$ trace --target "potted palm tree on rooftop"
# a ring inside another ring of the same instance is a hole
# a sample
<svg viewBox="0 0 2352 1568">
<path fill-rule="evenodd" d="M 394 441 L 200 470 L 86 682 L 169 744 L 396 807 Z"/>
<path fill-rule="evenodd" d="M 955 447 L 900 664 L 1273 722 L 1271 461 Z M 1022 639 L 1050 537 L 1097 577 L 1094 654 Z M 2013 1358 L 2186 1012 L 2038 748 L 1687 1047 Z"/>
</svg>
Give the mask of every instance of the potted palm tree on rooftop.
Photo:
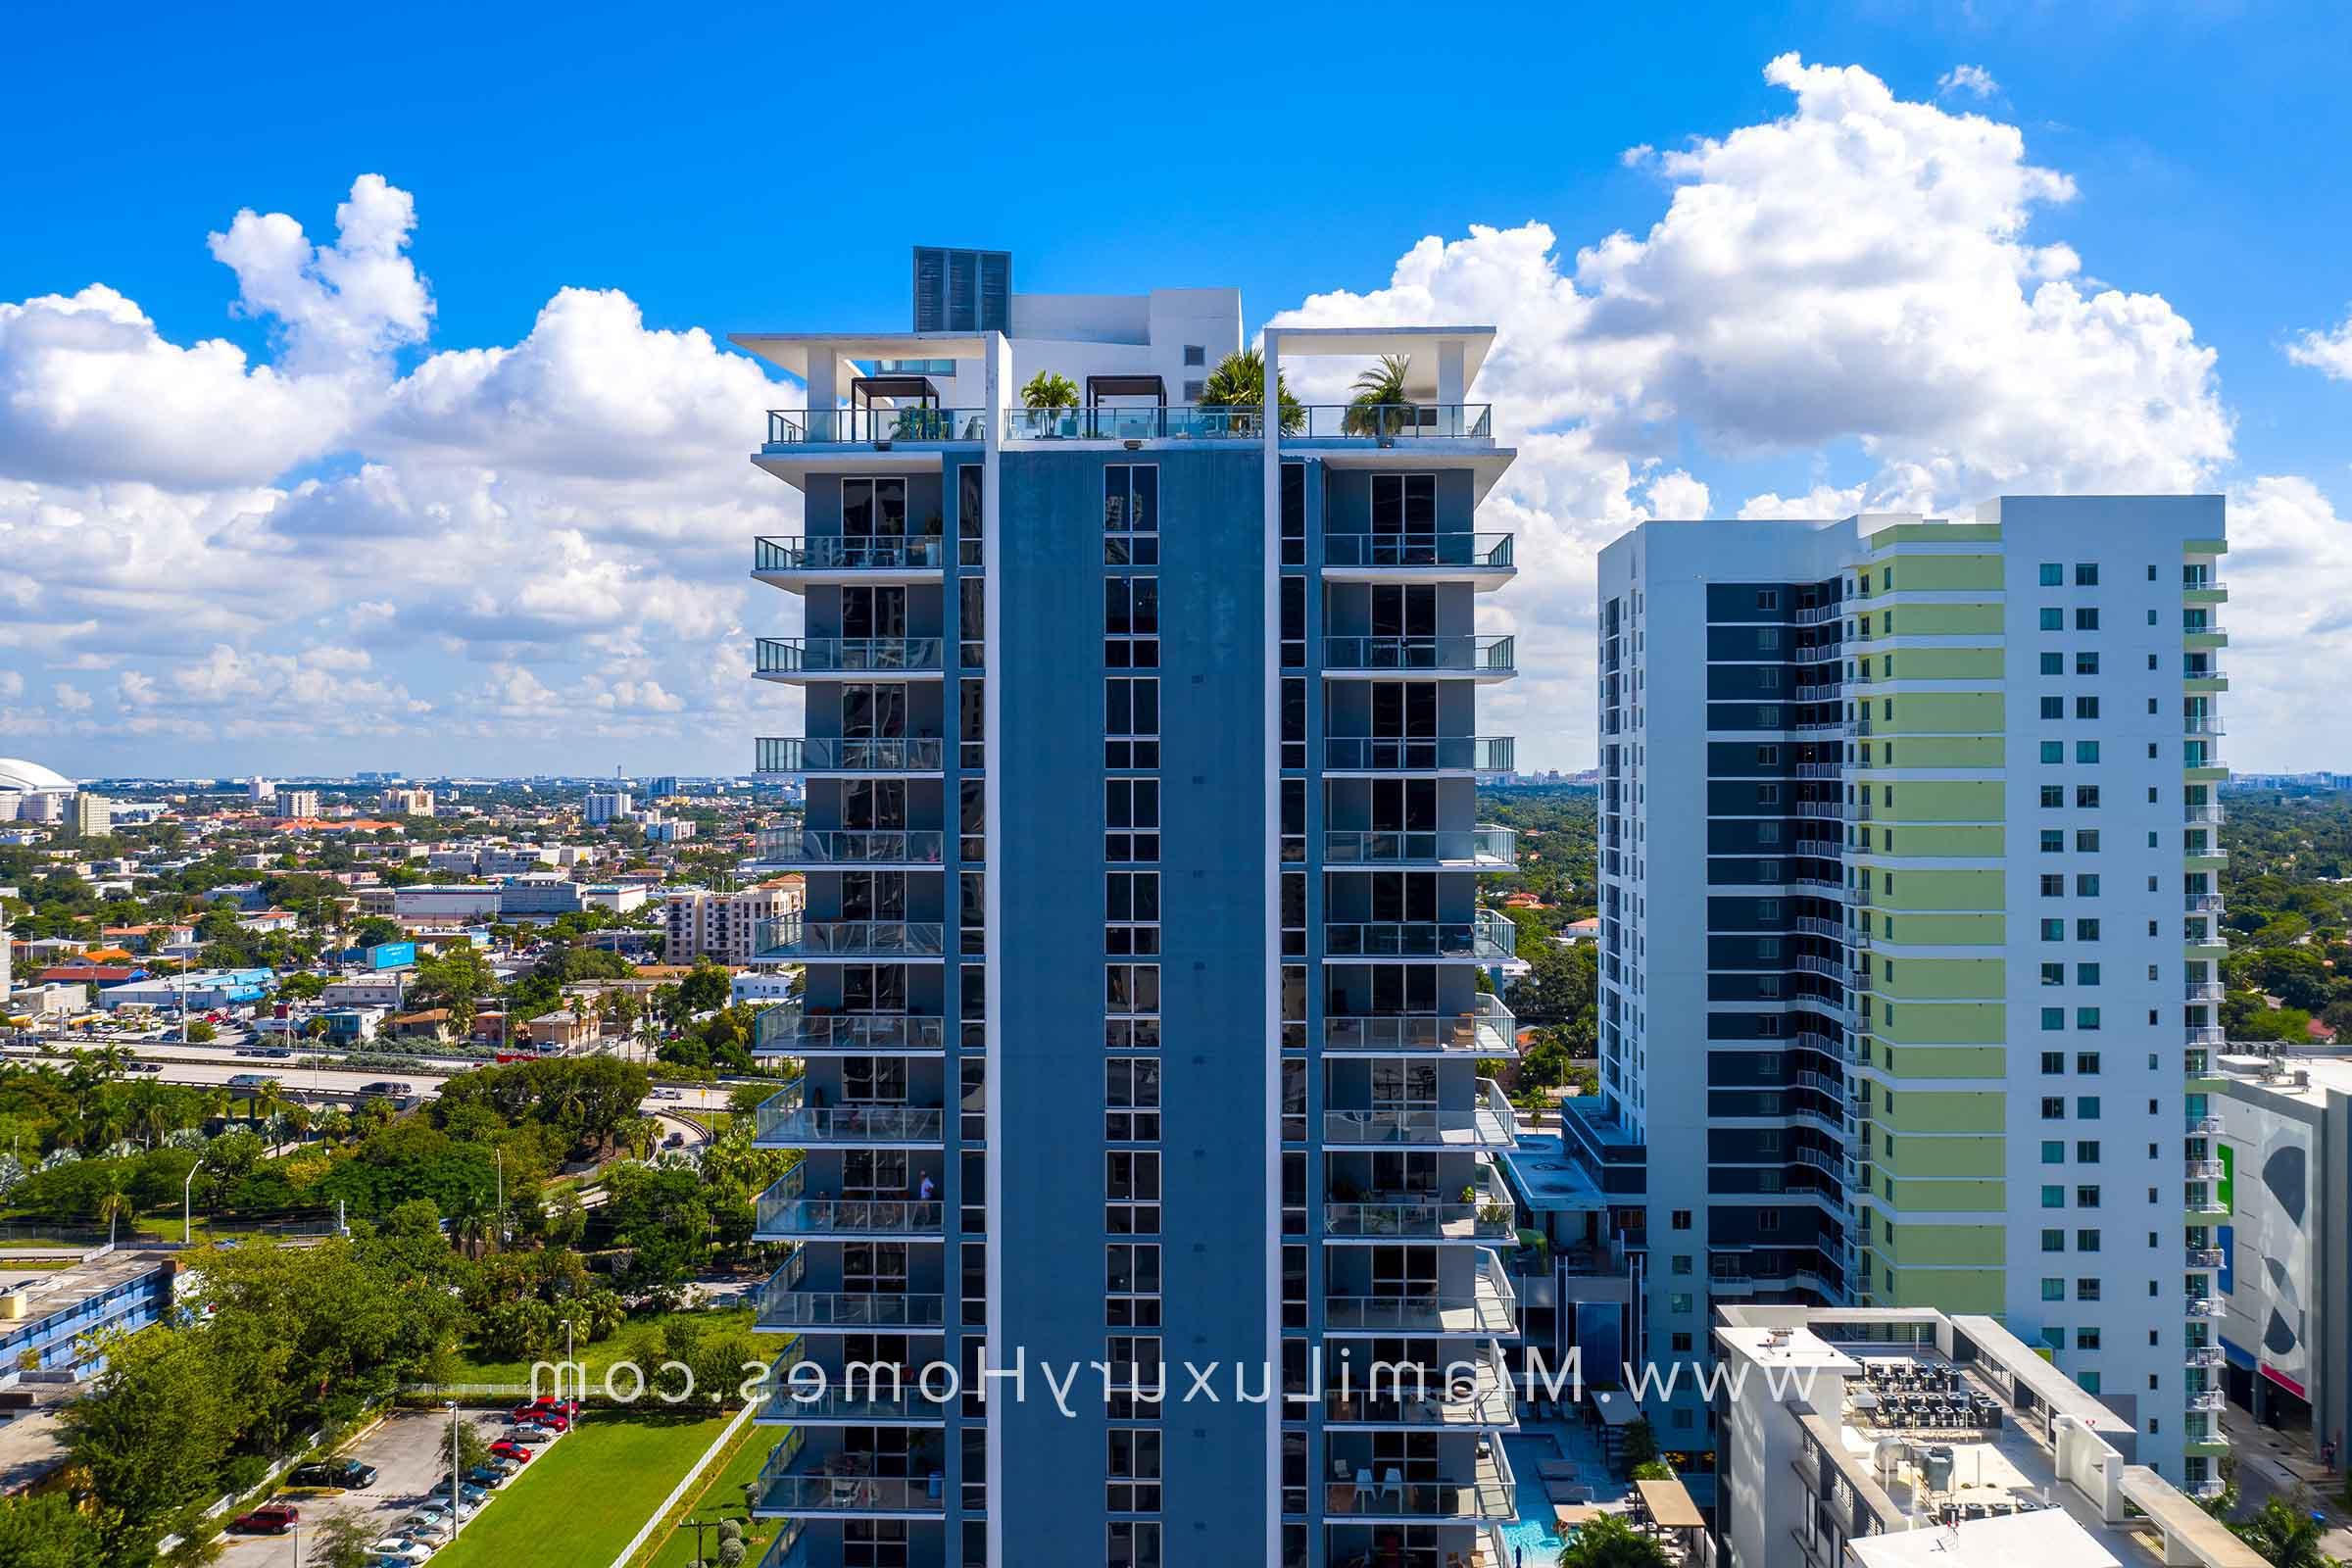
<svg viewBox="0 0 2352 1568">
<path fill-rule="evenodd" d="M 1040 369 L 1020 389 L 1024 408 L 1037 416 L 1028 421 L 1033 432 L 1046 435 L 1061 435 L 1060 421 L 1051 416 L 1056 412 L 1076 409 L 1079 405 L 1078 388 L 1069 378 L 1059 373 Z"/>
<path fill-rule="evenodd" d="M 1264 383 L 1264 358 L 1261 350 L 1251 349 L 1230 353 L 1220 361 L 1204 383 L 1198 403 L 1203 407 L 1258 410 L 1261 416 L 1265 404 Z M 1282 432 L 1298 433 L 1304 426 L 1304 409 L 1289 391 L 1286 376 L 1277 375 L 1277 389 Z"/>
<path fill-rule="evenodd" d="M 1343 420 L 1343 432 L 1355 435 L 1393 436 L 1412 423 L 1413 414 L 1404 389 L 1410 358 L 1398 355 L 1383 355 L 1376 366 L 1361 372 L 1353 383 L 1351 399 Z"/>
</svg>

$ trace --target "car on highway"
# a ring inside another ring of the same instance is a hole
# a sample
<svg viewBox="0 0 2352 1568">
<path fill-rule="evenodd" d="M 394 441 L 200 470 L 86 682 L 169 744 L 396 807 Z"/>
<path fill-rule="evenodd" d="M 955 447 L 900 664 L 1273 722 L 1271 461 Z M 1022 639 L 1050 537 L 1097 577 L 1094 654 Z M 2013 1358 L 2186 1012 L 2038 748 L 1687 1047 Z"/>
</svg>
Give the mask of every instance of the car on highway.
<svg viewBox="0 0 2352 1568">
<path fill-rule="evenodd" d="M 258 1073 L 239 1073 L 231 1076 L 226 1082 L 226 1088 L 257 1088 L 272 1080 L 267 1075 Z"/>
<path fill-rule="evenodd" d="M 378 1475 L 377 1468 L 350 1457 L 301 1465 L 288 1476 L 288 1484 L 297 1487 L 364 1490 L 373 1485 Z"/>
<path fill-rule="evenodd" d="M 416 1092 L 414 1085 L 402 1081 L 380 1080 L 362 1085 L 358 1093 L 365 1096 L 403 1097 L 413 1096 Z"/>
<path fill-rule="evenodd" d="M 234 1519 L 228 1527 L 232 1533 L 283 1535 L 299 1522 L 300 1510 L 291 1504 L 270 1503 L 256 1508 Z"/>
<path fill-rule="evenodd" d="M 681 1131 L 673 1131 L 663 1140 L 662 1147 L 666 1149 L 673 1149 L 682 1148 L 686 1142 L 686 1135 Z"/>
<path fill-rule="evenodd" d="M 650 1098 L 657 1101 L 683 1101 L 683 1092 L 674 1088 L 655 1088 L 651 1093 Z"/>
</svg>

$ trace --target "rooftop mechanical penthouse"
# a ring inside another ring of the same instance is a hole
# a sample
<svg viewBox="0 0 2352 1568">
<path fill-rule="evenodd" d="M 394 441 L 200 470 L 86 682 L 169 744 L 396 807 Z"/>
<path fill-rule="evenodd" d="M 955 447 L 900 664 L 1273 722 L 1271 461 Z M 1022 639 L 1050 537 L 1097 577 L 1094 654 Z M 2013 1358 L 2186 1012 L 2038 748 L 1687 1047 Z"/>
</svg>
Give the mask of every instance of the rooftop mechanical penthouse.
<svg viewBox="0 0 2352 1568">
<path fill-rule="evenodd" d="M 838 1393 L 768 1409 L 780 1432 L 757 1506 L 789 1522 L 770 1559 L 781 1568 L 1328 1563 L 1496 1564 L 1516 1484 L 1494 1436 L 1516 1420 L 1500 1351 L 1518 1333 L 1510 1202 L 1494 1161 L 1516 1142 L 1513 1112 L 1476 1063 L 1512 1051 L 1511 1019 L 1476 980 L 1512 956 L 1512 925 L 1477 904 L 1476 873 L 1513 863 L 1513 835 L 1476 821 L 1474 773 L 1511 767 L 1511 741 L 1479 734 L 1478 692 L 1514 674 L 1512 641 L 1476 631 L 1475 597 L 1513 575 L 1512 537 L 1479 528 L 1479 505 L 1512 458 L 1472 395 L 1491 328 L 1268 329 L 1261 385 L 1309 358 L 1405 362 L 1396 402 L 1266 410 L 1215 372 L 1245 342 L 1238 292 L 1196 288 L 1126 297 L 1021 295 L 1004 253 L 916 251 L 914 331 L 743 334 L 734 340 L 807 385 L 805 407 L 774 411 L 752 462 L 803 493 L 802 534 L 757 542 L 753 574 L 802 602 L 805 634 L 760 642 L 758 677 L 800 690 L 802 733 L 760 740 L 759 768 L 807 780 L 806 825 L 770 836 L 762 858 L 808 878 L 806 911 L 763 932 L 760 953 L 806 965 L 805 1001 L 762 1011 L 760 1049 L 807 1069 L 760 1111 L 760 1138 L 805 1157 L 760 1203 L 759 1234 L 792 1249 L 759 1303 L 761 1325 L 784 1335 L 779 1385 L 815 1363 Z M 1327 1368 L 1382 1360 L 1485 1368 L 1462 1396 L 1271 1400 L 1307 1390 L 1317 1351 Z M 907 1367 L 904 1391 L 842 1388 L 857 1362 Z M 918 1391 L 914 1370 L 936 1362 L 965 1373 L 953 1398 Z M 984 1362 L 1029 1367 L 1025 1399 L 979 1379 Z M 1187 1398 L 1186 1364 L 1217 1367 L 1218 1399 Z M 1082 1369 L 1064 1414 L 1040 1374 Z"/>
</svg>

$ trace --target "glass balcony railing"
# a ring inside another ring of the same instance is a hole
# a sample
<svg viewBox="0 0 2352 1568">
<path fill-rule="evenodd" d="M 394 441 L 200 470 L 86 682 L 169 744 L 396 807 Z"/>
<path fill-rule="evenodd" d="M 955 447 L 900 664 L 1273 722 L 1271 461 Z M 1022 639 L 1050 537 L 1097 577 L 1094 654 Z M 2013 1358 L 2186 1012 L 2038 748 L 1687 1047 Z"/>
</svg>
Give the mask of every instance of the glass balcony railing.
<svg viewBox="0 0 2352 1568">
<path fill-rule="evenodd" d="M 771 448 L 809 444 L 869 445 L 885 442 L 977 442 L 984 439 L 985 411 L 943 409 L 926 407 L 865 408 L 823 410 L 768 410 L 766 445 Z"/>
<path fill-rule="evenodd" d="M 758 1240 L 798 1240 L 836 1237 L 940 1237 L 944 1231 L 944 1205 L 937 1201 L 810 1198 L 770 1199 L 763 1197 L 757 1205 L 754 1238 Z"/>
<path fill-rule="evenodd" d="M 1492 404 L 1352 404 L 1305 406 L 1298 411 L 1285 436 L 1315 440 L 1353 438 L 1379 440 L 1436 438 L 1492 439 Z"/>
<path fill-rule="evenodd" d="M 1086 408 L 1041 409 L 1015 408 L 1004 413 L 1006 440 L 1091 439 L 1103 440 L 1153 439 L 1258 440 L 1264 439 L 1263 409 L 1251 406 L 1182 405 L 1102 405 Z"/>
<path fill-rule="evenodd" d="M 934 638 L 760 638 L 756 650 L 756 674 L 791 674 L 939 673 L 941 669 L 941 642 Z"/>
<path fill-rule="evenodd" d="M 943 861 L 944 840 L 942 832 L 918 830 L 823 830 L 785 828 L 760 830 L 758 837 L 758 858 L 772 865 L 822 867 L 842 865 L 938 865 Z"/>
<path fill-rule="evenodd" d="M 937 1145 L 944 1142 L 944 1109 L 939 1106 L 865 1103 L 810 1105 L 805 1080 L 793 1083 L 761 1102 L 755 1111 L 755 1142 L 763 1147 L 792 1149 L 819 1145 L 869 1146 Z"/>
<path fill-rule="evenodd" d="M 761 737 L 757 740 L 756 768 L 760 773 L 859 773 L 935 772 L 943 768 L 944 743 L 940 737 Z"/>
<path fill-rule="evenodd" d="M 1478 1103 L 1463 1108 L 1404 1107 L 1327 1110 L 1324 1116 L 1324 1143 L 1333 1146 L 1451 1145 L 1486 1148 L 1510 1148 L 1517 1138 L 1516 1112 L 1494 1080 L 1478 1079 Z"/>
<path fill-rule="evenodd" d="M 1484 963 L 1505 961 L 1515 955 L 1516 925 L 1495 910 L 1479 909 L 1469 922 L 1383 922 L 1330 923 L 1325 926 L 1326 958 L 1337 960 L 1365 957 L 1433 957 L 1471 960 Z"/>
<path fill-rule="evenodd" d="M 1437 533 L 1354 534 L 1326 533 L 1323 537 L 1323 566 L 1339 568 L 1465 568 L 1483 570 L 1513 570 L 1513 533 L 1461 531 Z"/>
<path fill-rule="evenodd" d="M 1475 1353 L 1471 1375 L 1448 1380 L 1446 1372 L 1460 1367 L 1416 1367 L 1396 1361 L 1385 1364 L 1395 1370 L 1362 1377 L 1349 1376 L 1348 1389 L 1335 1388 L 1339 1374 L 1326 1370 L 1323 1413 L 1327 1424 L 1451 1429 L 1508 1428 L 1517 1421 L 1515 1385 L 1498 1346 L 1490 1346 Z"/>
<path fill-rule="evenodd" d="M 945 1513 L 944 1481 L 938 1476 L 921 1479 L 881 1477 L 852 1473 L 830 1474 L 812 1471 L 808 1473 L 762 1474 L 752 1493 L 754 1511 L 775 1514 L 833 1513 L 856 1516 L 937 1515 Z"/>
<path fill-rule="evenodd" d="M 1326 1330 L 1338 1333 L 1516 1335 L 1517 1297 L 1495 1253 L 1482 1250 L 1468 1292 L 1446 1292 L 1434 1285 L 1421 1289 L 1405 1288 L 1373 1296 L 1332 1295 L 1324 1301 Z"/>
<path fill-rule="evenodd" d="M 1339 830 L 1325 833 L 1325 864 L 1336 867 L 1351 864 L 1381 865 L 1414 863 L 1458 865 L 1502 869 L 1516 864 L 1516 832 L 1512 829 L 1490 824 L 1464 830 Z"/>
<path fill-rule="evenodd" d="M 801 1268 L 790 1266 L 762 1288 L 755 1301 L 756 1325 L 762 1329 L 857 1329 L 936 1330 L 943 1326 L 944 1298 L 934 1295 L 814 1292 L 797 1289 Z M 796 1260 L 806 1255 L 796 1251 Z"/>
<path fill-rule="evenodd" d="M 1515 737 L 1327 737 L 1325 770 L 1376 772 L 1442 771 L 1511 772 L 1515 770 Z"/>
<path fill-rule="evenodd" d="M 1515 1019 L 1496 996 L 1481 995 L 1475 1008 L 1456 1014 L 1326 1016 L 1324 1051 L 1359 1053 L 1451 1053 L 1477 1057 L 1508 1057 L 1516 1054 Z"/>
<path fill-rule="evenodd" d="M 935 1053 L 944 1049 L 944 1019 L 938 1016 L 812 1013 L 792 1003 L 760 1007 L 755 1015 L 755 1052 L 801 1055 L 835 1053 L 858 1054 Z"/>
<path fill-rule="evenodd" d="M 1493 1445 L 1475 1460 L 1468 1474 L 1453 1479 L 1406 1480 L 1397 1468 L 1375 1463 L 1356 1468 L 1354 1481 L 1333 1483 L 1327 1488 L 1325 1517 L 1335 1523 L 1355 1520 L 1513 1520 L 1517 1518 L 1516 1482 L 1500 1445 Z"/>
<path fill-rule="evenodd" d="M 846 1424 L 943 1424 L 952 1404 L 921 1393 L 916 1366 L 866 1370 L 866 1362 L 857 1374 L 821 1368 L 797 1348 L 782 1353 L 753 1387 L 750 1400 L 760 1407 L 756 1419 L 765 1423 Z"/>
<path fill-rule="evenodd" d="M 755 573 L 792 574 L 809 572 L 875 570 L 940 570 L 946 560 L 946 544 L 939 536 L 815 536 L 808 537 L 760 537 L 755 541 Z"/>
<path fill-rule="evenodd" d="M 756 924 L 755 946 L 760 958 L 940 957 L 944 952 L 944 929 L 940 923 L 873 920 L 811 922 L 798 915 Z"/>
<path fill-rule="evenodd" d="M 1507 634 L 1405 637 L 1325 637 L 1322 660 L 1326 671 L 1357 670 L 1506 675 L 1515 673 L 1515 638 Z"/>
<path fill-rule="evenodd" d="M 1341 1241 L 1393 1240 L 1439 1242 L 1494 1242 L 1513 1240 L 1516 1233 L 1515 1204 L 1496 1172 L 1487 1166 L 1466 1200 L 1443 1200 L 1430 1194 L 1373 1194 L 1359 1200 L 1326 1202 L 1323 1206 L 1324 1237 Z"/>
</svg>

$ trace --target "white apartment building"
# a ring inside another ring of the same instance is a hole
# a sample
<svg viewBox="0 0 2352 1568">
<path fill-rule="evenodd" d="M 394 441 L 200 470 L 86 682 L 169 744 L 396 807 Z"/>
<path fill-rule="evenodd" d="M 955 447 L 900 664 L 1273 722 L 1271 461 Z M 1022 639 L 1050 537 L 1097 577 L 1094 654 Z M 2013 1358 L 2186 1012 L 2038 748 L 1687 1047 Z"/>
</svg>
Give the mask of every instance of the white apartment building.
<svg viewBox="0 0 2352 1568">
<path fill-rule="evenodd" d="M 318 816 L 320 801 L 319 792 L 313 790 L 286 790 L 277 792 L 271 800 L 274 816 L 281 818 L 305 818 Z"/>
<path fill-rule="evenodd" d="M 1644 523 L 1600 556 L 1600 1095 L 1572 1106 L 1569 1144 L 1647 1149 L 1641 1332 L 1652 1357 L 1704 1352 L 1712 1309 L 1728 1301 L 1788 1301 L 1996 1315 L 2137 1430 L 2136 1455 L 2186 1491 L 2220 1489 L 2214 1225 L 2224 1214 L 2207 1104 L 2219 1033 L 2219 758 L 2221 497 L 2000 498 L 1964 522 L 1907 516 Z M 1651 1408 L 1664 1447 L 1704 1448 L 1709 1411 L 1688 1393 Z"/>
<path fill-rule="evenodd" d="M 1707 1557 L 1724 1568 L 2262 1568 L 2264 1559 L 2137 1457 L 2145 1436 L 1987 1315 L 1948 1315 L 1923 1308 L 1835 1309 L 1761 1305 L 1722 1307 L 1711 1335 L 1721 1365 L 1716 1516 Z"/>
<path fill-rule="evenodd" d="M 584 819 L 587 825 L 596 826 L 629 818 L 633 810 L 633 798 L 628 792 L 593 792 L 586 796 L 584 804 Z"/>
<path fill-rule="evenodd" d="M 752 962 L 760 922 L 786 919 L 800 913 L 804 905 L 805 878 L 795 874 L 770 878 L 737 892 L 723 893 L 701 889 L 670 890 L 666 895 L 664 958 L 678 964 L 706 956 L 733 966 Z"/>
<path fill-rule="evenodd" d="M 395 971 L 342 977 L 325 982 L 318 1002 L 321 1007 L 396 1007 L 403 1003 L 406 976 Z"/>
<path fill-rule="evenodd" d="M 274 800 L 276 792 L 275 784 L 270 780 L 257 776 L 248 781 L 248 799 L 251 804 L 260 804 L 269 803 Z"/>
<path fill-rule="evenodd" d="M 387 814 L 420 817 L 432 817 L 435 813 L 435 794 L 428 789 L 392 788 L 384 790 L 379 798 L 379 808 Z"/>
</svg>

